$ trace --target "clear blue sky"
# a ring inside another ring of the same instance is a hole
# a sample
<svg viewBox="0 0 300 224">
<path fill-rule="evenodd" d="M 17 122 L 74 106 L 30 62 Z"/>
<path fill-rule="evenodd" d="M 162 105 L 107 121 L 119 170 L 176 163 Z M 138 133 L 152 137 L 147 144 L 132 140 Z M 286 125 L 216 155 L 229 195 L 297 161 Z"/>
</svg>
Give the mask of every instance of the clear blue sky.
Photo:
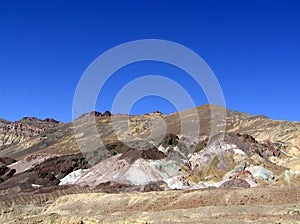
<svg viewBox="0 0 300 224">
<path fill-rule="evenodd" d="M 14 121 L 26 116 L 35 116 L 41 118 L 51 117 L 66 122 L 71 120 L 73 95 L 80 77 L 88 65 L 97 57 L 105 51 L 124 42 L 140 39 L 151 38 L 170 40 L 189 47 L 202 57 L 210 66 L 219 80 L 222 87 L 228 108 L 253 114 L 262 114 L 275 119 L 279 119 L 300 121 L 300 1 L 276 0 L 247 0 L 167 1 L 162 0 L 154 1 L 25 1 L 3 0 L 0 3 L 0 100 L 1 105 L 0 118 Z M 152 62 L 143 62 L 123 68 L 119 73 L 130 74 L 120 81 L 114 76 L 100 94 L 97 103 L 97 109 L 103 111 L 110 108 L 114 96 L 122 86 L 131 79 L 146 74 L 161 74 L 179 81 L 184 87 L 188 89 L 198 106 L 207 102 L 190 78 L 174 67 Z M 152 99 L 148 97 L 138 102 L 132 109 L 132 113 L 143 113 L 159 110 L 165 113 L 174 112 L 174 107 L 168 102 L 159 98 Z"/>
</svg>

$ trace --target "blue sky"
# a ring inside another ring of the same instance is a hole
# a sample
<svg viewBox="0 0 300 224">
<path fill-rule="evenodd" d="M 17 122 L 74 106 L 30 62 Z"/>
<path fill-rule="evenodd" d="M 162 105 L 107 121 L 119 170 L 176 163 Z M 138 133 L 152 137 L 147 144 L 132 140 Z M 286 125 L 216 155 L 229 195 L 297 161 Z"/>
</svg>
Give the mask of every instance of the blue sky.
<svg viewBox="0 0 300 224">
<path fill-rule="evenodd" d="M 78 81 L 89 64 L 106 50 L 128 41 L 151 38 L 168 40 L 176 42 L 190 48 L 202 57 L 213 70 L 221 85 L 228 108 L 253 114 L 262 114 L 274 119 L 278 119 L 300 121 L 300 87 L 300 1 L 263 0 L 189 1 L 91 1 L 15 1 L 1 0 L 0 5 L 0 100 L 1 104 L 0 117 L 14 121 L 26 116 L 35 116 L 41 118 L 51 117 L 65 122 L 71 121 L 73 97 Z M 207 102 L 201 90 L 181 71 L 166 64 L 151 62 L 143 62 L 125 67 L 117 72 L 101 91 L 95 109 L 102 111 L 110 109 L 114 97 L 120 88 L 132 79 L 147 74 L 165 75 L 182 84 L 188 90 L 197 106 Z M 161 98 L 146 97 L 134 105 L 131 112 L 137 114 L 160 110 L 165 113 L 174 112 L 175 106 Z"/>
</svg>

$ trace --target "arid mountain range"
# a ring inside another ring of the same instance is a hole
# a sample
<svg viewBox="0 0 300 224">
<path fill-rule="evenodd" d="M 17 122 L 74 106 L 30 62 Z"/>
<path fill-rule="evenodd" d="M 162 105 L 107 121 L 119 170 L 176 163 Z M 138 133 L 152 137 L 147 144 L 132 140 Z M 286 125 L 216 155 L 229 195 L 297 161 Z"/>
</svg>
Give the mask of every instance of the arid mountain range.
<svg viewBox="0 0 300 224">
<path fill-rule="evenodd" d="M 276 121 L 260 115 L 256 116 L 234 111 L 211 105 L 205 105 L 197 108 L 167 115 L 157 112 L 138 116 L 93 112 L 84 115 L 67 124 L 51 119 L 42 120 L 35 118 L 27 117 L 15 122 L 0 119 L 0 223 L 202 223 L 240 223 L 297 223 L 300 219 L 300 122 Z"/>
</svg>

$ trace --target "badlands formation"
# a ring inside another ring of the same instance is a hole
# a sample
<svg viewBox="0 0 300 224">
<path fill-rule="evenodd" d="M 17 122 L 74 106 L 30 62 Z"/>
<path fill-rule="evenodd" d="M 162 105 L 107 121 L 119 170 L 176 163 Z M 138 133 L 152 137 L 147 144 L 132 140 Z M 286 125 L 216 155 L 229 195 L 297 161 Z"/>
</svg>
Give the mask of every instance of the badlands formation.
<svg viewBox="0 0 300 224">
<path fill-rule="evenodd" d="M 0 118 L 0 223 L 300 223 L 300 123 L 294 122 L 272 120 L 264 116 L 256 116 L 234 111 L 211 105 L 205 105 L 197 108 L 167 115 L 157 112 L 140 116 L 112 115 L 108 112 L 103 113 L 95 112 L 85 114 L 70 123 L 64 124 L 53 119 L 40 120 L 29 116 L 13 123 Z"/>
</svg>

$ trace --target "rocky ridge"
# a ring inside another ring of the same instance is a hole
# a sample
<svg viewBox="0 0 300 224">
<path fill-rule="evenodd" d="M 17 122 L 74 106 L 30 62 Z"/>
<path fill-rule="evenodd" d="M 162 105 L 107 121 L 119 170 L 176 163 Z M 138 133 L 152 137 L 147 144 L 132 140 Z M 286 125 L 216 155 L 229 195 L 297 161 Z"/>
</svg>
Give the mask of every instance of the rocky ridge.
<svg viewBox="0 0 300 224">
<path fill-rule="evenodd" d="M 0 147 L 3 146 L 20 143 L 49 129 L 54 128 L 58 126 L 61 126 L 63 123 L 55 120 L 51 118 L 47 118 L 43 120 L 37 119 L 39 118 L 29 117 L 25 117 L 18 121 L 12 122 L 11 122 L 4 120 L 0 120 Z"/>
</svg>

